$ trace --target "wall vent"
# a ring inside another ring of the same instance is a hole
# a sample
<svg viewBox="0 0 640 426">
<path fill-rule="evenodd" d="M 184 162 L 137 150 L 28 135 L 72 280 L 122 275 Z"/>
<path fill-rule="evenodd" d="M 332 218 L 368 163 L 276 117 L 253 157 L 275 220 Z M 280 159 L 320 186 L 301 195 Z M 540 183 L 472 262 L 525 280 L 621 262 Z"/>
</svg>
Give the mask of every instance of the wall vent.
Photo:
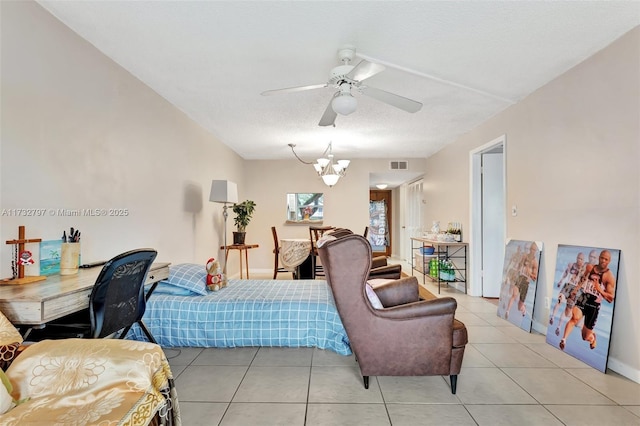
<svg viewBox="0 0 640 426">
<path fill-rule="evenodd" d="M 389 169 L 392 170 L 408 170 L 408 161 L 390 161 L 389 165 Z"/>
</svg>

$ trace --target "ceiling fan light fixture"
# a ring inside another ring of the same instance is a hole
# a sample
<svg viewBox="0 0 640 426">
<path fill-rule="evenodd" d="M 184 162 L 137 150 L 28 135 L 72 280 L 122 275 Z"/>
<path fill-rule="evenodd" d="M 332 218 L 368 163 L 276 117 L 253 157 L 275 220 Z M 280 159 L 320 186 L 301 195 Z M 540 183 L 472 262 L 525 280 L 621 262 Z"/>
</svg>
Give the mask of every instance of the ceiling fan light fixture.
<svg viewBox="0 0 640 426">
<path fill-rule="evenodd" d="M 288 144 L 296 158 L 304 164 L 313 165 L 314 168 L 317 174 L 327 186 L 332 187 L 338 182 L 340 178 L 345 176 L 348 167 L 350 163 L 350 160 L 340 160 L 334 161 L 334 156 L 332 152 L 332 143 L 330 142 L 323 155 L 327 155 L 328 156 L 316 160 L 316 163 L 306 162 L 299 157 L 294 150 L 295 144 Z"/>
<path fill-rule="evenodd" d="M 332 109 L 337 113 L 343 115 L 348 115 L 352 113 L 356 110 L 357 106 L 357 99 L 348 93 L 342 93 L 336 97 L 331 101 Z"/>
</svg>

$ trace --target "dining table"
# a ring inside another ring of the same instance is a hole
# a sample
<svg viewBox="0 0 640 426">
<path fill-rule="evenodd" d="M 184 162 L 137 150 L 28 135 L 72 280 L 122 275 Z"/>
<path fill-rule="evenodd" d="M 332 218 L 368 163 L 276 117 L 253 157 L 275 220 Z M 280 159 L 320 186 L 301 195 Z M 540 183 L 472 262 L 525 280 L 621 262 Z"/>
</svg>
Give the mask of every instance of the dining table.
<svg viewBox="0 0 640 426">
<path fill-rule="evenodd" d="M 309 239 L 289 238 L 280 239 L 280 262 L 284 268 L 292 272 L 295 272 L 296 268 L 304 262 L 310 254 L 311 248 L 311 242 Z"/>
<path fill-rule="evenodd" d="M 311 247 L 311 243 L 310 239 L 300 238 L 280 238 L 279 262 L 287 270 L 292 272 L 297 279 L 306 278 L 305 275 L 310 275 L 305 273 L 303 267 L 306 262 L 310 261 Z"/>
</svg>

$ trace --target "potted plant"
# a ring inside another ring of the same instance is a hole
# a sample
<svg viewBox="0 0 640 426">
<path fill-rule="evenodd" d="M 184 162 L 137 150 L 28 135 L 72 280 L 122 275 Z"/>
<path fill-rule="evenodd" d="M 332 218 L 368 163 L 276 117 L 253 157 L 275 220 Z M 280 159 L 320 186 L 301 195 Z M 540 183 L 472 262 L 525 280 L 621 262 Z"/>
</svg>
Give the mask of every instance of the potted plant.
<svg viewBox="0 0 640 426">
<path fill-rule="evenodd" d="M 246 228 L 250 221 L 256 205 L 253 201 L 249 200 L 242 201 L 244 202 L 234 204 L 232 208 L 233 212 L 236 214 L 234 221 L 237 231 L 233 233 L 233 244 L 244 244 L 245 242 Z"/>
</svg>

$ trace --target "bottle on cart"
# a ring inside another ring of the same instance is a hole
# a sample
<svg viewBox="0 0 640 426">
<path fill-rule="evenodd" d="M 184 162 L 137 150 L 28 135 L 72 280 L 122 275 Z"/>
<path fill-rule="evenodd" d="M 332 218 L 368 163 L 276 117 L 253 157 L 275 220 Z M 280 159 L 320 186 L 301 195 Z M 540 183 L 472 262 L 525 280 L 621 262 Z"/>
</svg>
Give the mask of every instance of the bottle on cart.
<svg viewBox="0 0 640 426">
<path fill-rule="evenodd" d="M 438 234 L 440 233 L 440 222 L 438 221 L 434 221 L 432 222 L 431 233 Z"/>
<path fill-rule="evenodd" d="M 429 273 L 432 278 L 438 278 L 439 269 L 438 266 L 439 261 L 437 259 L 433 258 L 430 261 Z"/>
</svg>

